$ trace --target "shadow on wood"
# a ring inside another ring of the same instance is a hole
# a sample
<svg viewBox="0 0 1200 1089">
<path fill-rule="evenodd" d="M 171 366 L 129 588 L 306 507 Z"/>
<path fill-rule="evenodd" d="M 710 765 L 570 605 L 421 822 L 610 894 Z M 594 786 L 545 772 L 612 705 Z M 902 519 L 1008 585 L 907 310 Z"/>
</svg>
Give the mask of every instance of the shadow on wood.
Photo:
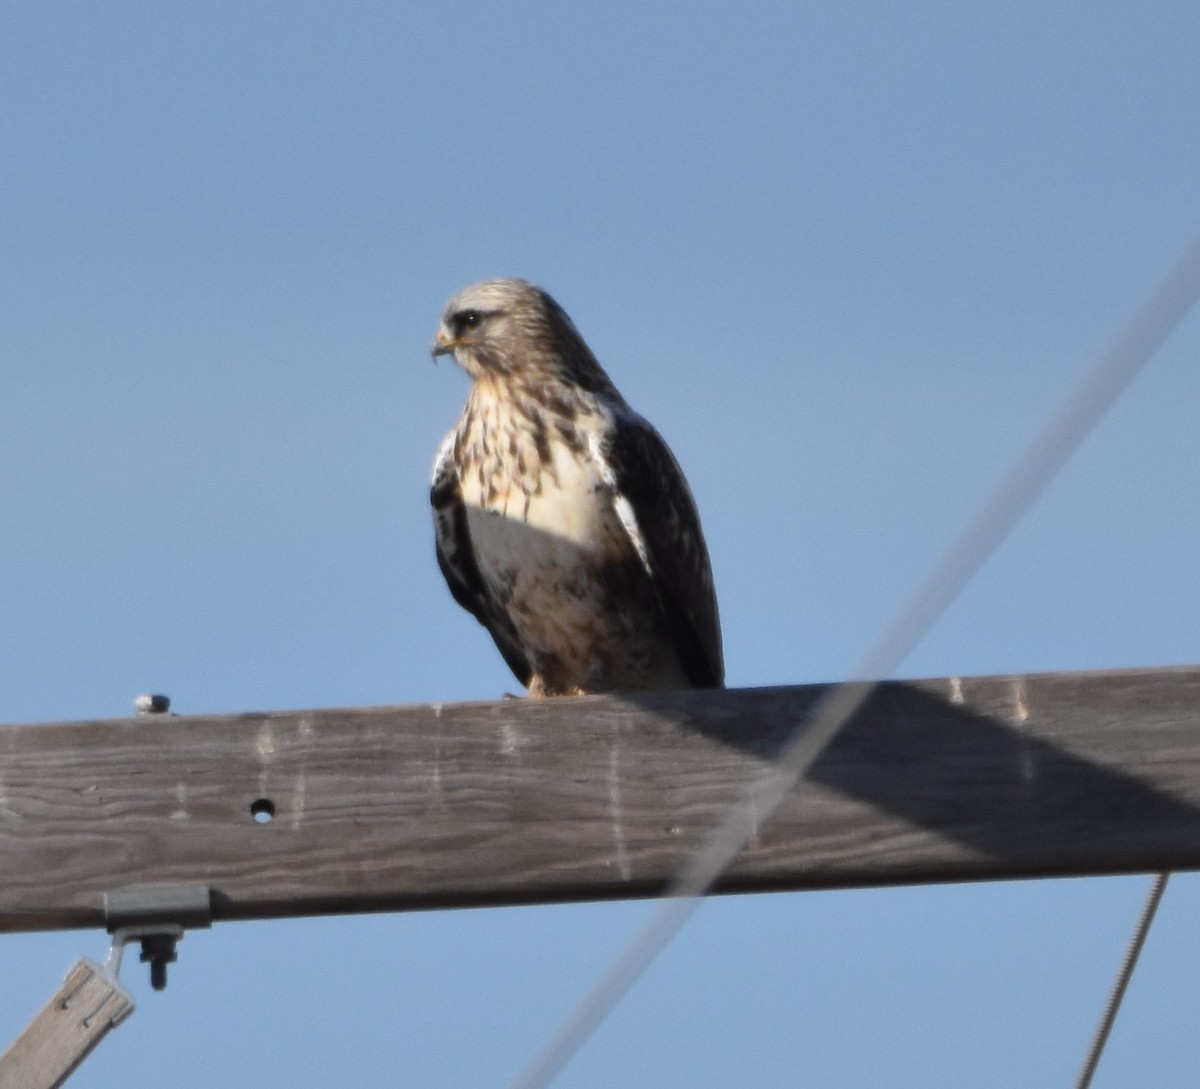
<svg viewBox="0 0 1200 1089">
<path fill-rule="evenodd" d="M 821 857 L 821 880 L 831 883 L 842 862 L 852 885 L 869 864 L 871 883 L 1185 869 L 1200 865 L 1200 784 L 1197 780 L 1196 718 L 1200 707 L 1200 673 L 1185 669 L 892 682 L 877 685 L 867 702 L 810 769 L 804 784 L 760 829 L 750 853 L 790 849 L 798 838 L 814 835 L 835 844 L 831 816 L 855 834 L 867 814 L 851 812 L 814 789 L 821 786 L 910 827 L 913 833 L 897 850 L 901 831 L 886 823 L 888 848 L 866 863 L 860 849 L 842 859 L 838 850 Z M 674 699 L 651 695 L 623 697 L 649 715 L 673 716 L 678 725 L 764 761 L 775 760 L 830 689 L 818 687 L 758 691 L 758 700 L 778 699 L 776 706 L 756 705 L 756 729 L 747 731 L 741 715 L 683 714 Z M 727 888 L 744 868 L 737 863 L 721 886 Z M 916 836 L 922 830 L 934 833 L 935 840 Z"/>
</svg>

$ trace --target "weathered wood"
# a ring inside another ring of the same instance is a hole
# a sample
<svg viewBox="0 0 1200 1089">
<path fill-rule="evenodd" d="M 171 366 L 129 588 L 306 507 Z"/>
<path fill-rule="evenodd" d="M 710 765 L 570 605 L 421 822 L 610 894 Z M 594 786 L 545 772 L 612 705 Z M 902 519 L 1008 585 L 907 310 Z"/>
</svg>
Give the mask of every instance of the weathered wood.
<svg viewBox="0 0 1200 1089">
<path fill-rule="evenodd" d="M 815 687 L 178 718 L 0 727 L 0 931 L 103 925 L 103 893 L 140 882 L 211 885 L 214 919 L 652 896 L 660 893 L 709 829 L 765 774 L 788 734 L 826 689 Z M 727 892 L 1200 868 L 1200 672 L 1199 668 L 884 683 L 754 838 L 717 887 Z"/>
<path fill-rule="evenodd" d="M 86 958 L 81 958 L 73 967 L 57 992 L 0 1058 L 0 1084 L 7 1089 L 58 1089 L 110 1030 L 122 1022 L 134 1009 L 133 999 L 113 976 Z"/>
</svg>

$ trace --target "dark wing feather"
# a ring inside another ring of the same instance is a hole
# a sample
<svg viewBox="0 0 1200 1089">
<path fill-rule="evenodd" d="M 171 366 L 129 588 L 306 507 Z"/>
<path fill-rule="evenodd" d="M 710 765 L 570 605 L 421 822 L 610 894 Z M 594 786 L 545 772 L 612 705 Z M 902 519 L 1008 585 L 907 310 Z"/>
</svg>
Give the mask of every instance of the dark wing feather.
<svg viewBox="0 0 1200 1089">
<path fill-rule="evenodd" d="M 440 569 L 456 602 L 473 615 L 487 629 L 508 666 L 523 686 L 528 686 L 533 672 L 519 645 L 507 616 L 491 595 L 479 571 L 470 537 L 465 508 L 453 456 L 453 432 L 438 451 L 430 494 L 434 522 L 436 554 Z"/>
<path fill-rule="evenodd" d="M 613 425 L 600 440 L 597 452 L 606 481 L 613 488 L 616 510 L 654 584 L 670 632 L 692 685 L 701 688 L 723 687 L 724 667 L 719 618 L 710 562 L 695 503 L 681 469 L 666 444 L 650 424 L 623 405 L 614 415 Z"/>
</svg>

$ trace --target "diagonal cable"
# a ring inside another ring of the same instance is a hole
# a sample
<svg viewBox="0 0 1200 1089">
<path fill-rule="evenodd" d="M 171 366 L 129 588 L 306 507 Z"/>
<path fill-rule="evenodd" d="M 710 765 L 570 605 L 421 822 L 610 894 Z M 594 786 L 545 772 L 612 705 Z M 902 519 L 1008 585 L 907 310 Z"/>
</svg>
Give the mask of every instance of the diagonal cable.
<svg viewBox="0 0 1200 1089">
<path fill-rule="evenodd" d="M 1076 1089 L 1089 1089 L 1095 1072 L 1120 1009 L 1124 996 L 1167 885 L 1169 873 L 1164 872 L 1156 876 L 1137 923 L 1108 1000 L 1076 1084 Z"/>
<path fill-rule="evenodd" d="M 831 690 L 799 724 L 776 764 L 712 832 L 674 880 L 652 916 L 562 1023 L 540 1052 L 511 1085 L 511 1089 L 546 1089 L 697 909 L 699 899 L 738 854 L 751 835 L 753 814 L 761 823 L 805 775 L 809 767 L 872 693 L 877 678 L 890 676 L 1019 521 L 1107 411 L 1200 297 L 1200 239 L 1197 235 L 1112 343 L 1078 383 L 1064 407 L 1050 420 L 929 574 L 859 659 L 845 681 Z"/>
</svg>

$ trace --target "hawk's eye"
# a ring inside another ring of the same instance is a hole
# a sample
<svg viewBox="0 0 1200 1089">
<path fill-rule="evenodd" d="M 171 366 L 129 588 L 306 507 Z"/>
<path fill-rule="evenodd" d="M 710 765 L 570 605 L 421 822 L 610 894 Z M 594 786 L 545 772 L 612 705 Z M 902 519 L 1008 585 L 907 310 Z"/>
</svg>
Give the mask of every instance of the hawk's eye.
<svg viewBox="0 0 1200 1089">
<path fill-rule="evenodd" d="M 480 311 L 471 309 L 458 312 L 455 316 L 454 321 L 456 328 L 456 332 L 460 334 L 466 331 L 477 328 L 480 324 L 482 320 L 482 315 Z"/>
</svg>

